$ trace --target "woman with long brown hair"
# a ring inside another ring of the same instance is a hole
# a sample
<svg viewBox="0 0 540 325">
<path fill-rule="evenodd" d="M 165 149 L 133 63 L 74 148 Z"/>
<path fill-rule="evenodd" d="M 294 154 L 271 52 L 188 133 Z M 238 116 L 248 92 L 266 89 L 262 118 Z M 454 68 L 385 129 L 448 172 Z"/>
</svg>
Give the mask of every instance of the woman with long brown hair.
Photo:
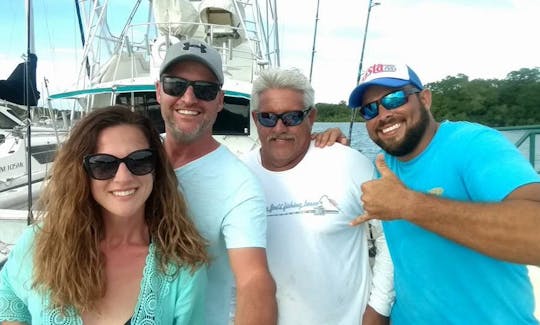
<svg viewBox="0 0 540 325">
<path fill-rule="evenodd" d="M 25 232 L 15 247 L 0 274 L 0 321 L 39 324 L 143 324 L 199 324 L 204 322 L 204 297 L 208 257 L 204 241 L 187 215 L 185 203 L 177 188 L 177 180 L 163 150 L 160 137 L 148 119 L 123 107 L 113 106 L 92 112 L 76 124 L 56 157 L 50 179 L 41 197 L 39 222 Z"/>
</svg>

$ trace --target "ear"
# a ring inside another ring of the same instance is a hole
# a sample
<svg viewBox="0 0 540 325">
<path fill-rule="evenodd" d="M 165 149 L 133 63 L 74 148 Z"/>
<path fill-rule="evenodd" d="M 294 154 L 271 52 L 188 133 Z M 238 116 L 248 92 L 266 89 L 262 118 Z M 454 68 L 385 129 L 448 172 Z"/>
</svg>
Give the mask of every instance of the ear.
<svg viewBox="0 0 540 325">
<path fill-rule="evenodd" d="M 161 104 L 161 85 L 159 81 L 157 81 L 155 82 L 156 94 L 156 98 L 157 102 Z"/>
<path fill-rule="evenodd" d="M 256 111 L 251 111 L 250 114 L 251 112 L 251 117 L 253 121 L 254 121 L 257 126 L 258 122 L 256 115 Z"/>
<path fill-rule="evenodd" d="M 218 108 L 217 112 L 221 111 L 224 107 L 224 91 L 222 90 L 220 90 L 217 96 L 218 102 Z"/>
<path fill-rule="evenodd" d="M 313 107 L 310 111 L 308 117 L 309 120 L 311 125 L 313 125 L 315 122 L 317 115 L 317 110 L 315 106 L 313 106 Z"/>
<path fill-rule="evenodd" d="M 432 102 L 432 94 L 430 90 L 426 88 L 419 93 L 419 98 L 424 107 L 428 110 L 430 110 Z"/>
</svg>

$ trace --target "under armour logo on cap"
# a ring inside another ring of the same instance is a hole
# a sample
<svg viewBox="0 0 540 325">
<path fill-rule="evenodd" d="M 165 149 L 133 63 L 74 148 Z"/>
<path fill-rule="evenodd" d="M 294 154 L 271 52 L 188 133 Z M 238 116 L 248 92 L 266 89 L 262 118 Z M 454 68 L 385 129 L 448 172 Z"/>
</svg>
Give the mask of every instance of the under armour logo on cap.
<svg viewBox="0 0 540 325">
<path fill-rule="evenodd" d="M 203 44 L 198 45 L 196 44 L 192 44 L 189 42 L 184 42 L 183 45 L 184 45 L 183 49 L 187 51 L 189 51 L 190 47 L 195 47 L 200 49 L 201 53 L 207 53 L 206 48 L 207 47 Z"/>
<path fill-rule="evenodd" d="M 215 75 L 217 80 L 220 85 L 223 85 L 224 81 L 224 77 L 222 67 L 222 61 L 220 53 L 213 47 L 202 41 L 196 40 L 184 40 L 170 46 L 160 67 L 160 77 L 173 65 L 177 64 L 183 61 L 195 61 L 203 64 L 210 69 L 211 72 Z"/>
</svg>

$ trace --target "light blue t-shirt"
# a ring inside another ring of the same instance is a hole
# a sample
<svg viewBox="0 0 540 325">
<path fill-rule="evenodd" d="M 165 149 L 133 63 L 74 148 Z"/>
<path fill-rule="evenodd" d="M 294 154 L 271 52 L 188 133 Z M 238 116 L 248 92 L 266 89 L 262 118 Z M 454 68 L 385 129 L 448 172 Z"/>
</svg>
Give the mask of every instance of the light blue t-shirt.
<svg viewBox="0 0 540 325">
<path fill-rule="evenodd" d="M 400 220 L 383 223 L 389 249 L 394 263 L 396 299 L 391 316 L 392 324 L 457 324 L 538 324 L 534 317 L 534 299 L 532 287 L 525 266 L 502 261 L 489 257 L 406 221 Z M 517 188 L 530 183 L 540 182 L 540 177 L 519 151 L 498 131 L 473 123 L 444 121 L 440 126 L 429 146 L 417 157 L 407 162 L 400 162 L 394 157 L 386 155 L 386 162 L 400 180 L 413 190 L 436 195 L 450 199 L 468 202 L 499 202 Z"/>
<path fill-rule="evenodd" d="M 205 292 L 207 279 L 206 274 L 206 267 L 201 267 L 193 273 L 187 268 L 182 268 L 174 277 L 164 274 L 158 270 L 158 261 L 154 244 L 150 244 L 143 273 L 138 301 L 133 315 L 130 324 L 174 324 L 178 325 L 205 324 Z M 11 252 L 6 263 L 0 272 L 0 323 L 4 321 L 18 321 L 34 325 L 45 324 L 64 324 L 83 325 L 82 320 L 73 309 L 69 310 L 67 315 L 62 315 L 58 309 L 48 308 L 48 298 L 31 288 L 33 281 L 33 244 L 36 227 L 31 227 L 25 231 Z"/>
<path fill-rule="evenodd" d="M 220 145 L 216 150 L 175 170 L 181 190 L 186 200 L 190 214 L 203 237 L 209 241 L 209 254 L 211 259 L 208 271 L 207 304 L 206 303 L 208 324 L 223 325 L 228 323 L 230 317 L 234 312 L 234 303 L 235 299 L 234 280 L 229 261 L 227 249 L 254 247 L 266 248 L 266 217 L 264 193 L 257 179 L 245 165 L 224 146 Z"/>
</svg>

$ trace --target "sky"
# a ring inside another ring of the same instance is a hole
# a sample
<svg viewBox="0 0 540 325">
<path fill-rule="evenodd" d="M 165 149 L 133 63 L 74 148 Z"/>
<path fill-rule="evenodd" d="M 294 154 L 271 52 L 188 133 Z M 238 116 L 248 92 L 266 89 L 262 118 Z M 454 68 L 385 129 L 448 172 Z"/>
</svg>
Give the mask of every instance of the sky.
<svg viewBox="0 0 540 325">
<path fill-rule="evenodd" d="M 449 76 L 465 74 L 471 79 L 504 79 L 509 72 L 525 68 L 540 67 L 540 43 L 537 38 L 540 27 L 540 0 L 381 0 L 373 1 L 366 39 L 363 64 L 364 69 L 375 63 L 405 63 L 414 69 L 424 83 L 439 81 Z M 369 0 L 319 0 L 319 9 L 312 77 L 312 81 L 316 94 L 316 102 L 335 103 L 347 100 L 356 83 L 366 23 Z M 48 78 L 49 92 L 54 93 L 69 88 L 78 74 L 81 43 L 77 25 L 73 0 L 34 0 L 36 51 L 39 59 L 37 75 L 40 92 L 45 93 L 43 78 Z M 281 67 L 297 67 L 309 77 L 313 45 L 317 0 L 277 0 L 281 59 Z M 26 51 L 24 0 L 1 0 L 0 5 L 0 63 L 0 79 L 6 79 Z M 109 0 L 114 3 L 120 1 L 132 4 L 133 0 Z"/>
</svg>

